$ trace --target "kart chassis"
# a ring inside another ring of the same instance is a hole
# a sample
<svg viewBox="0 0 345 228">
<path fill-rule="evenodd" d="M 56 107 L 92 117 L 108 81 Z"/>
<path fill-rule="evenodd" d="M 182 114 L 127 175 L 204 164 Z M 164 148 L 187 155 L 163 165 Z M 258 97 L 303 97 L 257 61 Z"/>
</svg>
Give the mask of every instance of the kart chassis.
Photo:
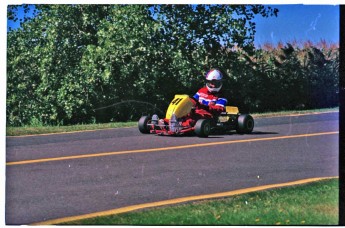
<svg viewBox="0 0 345 228">
<path fill-rule="evenodd" d="M 223 134 L 230 131 L 234 130 L 238 133 L 242 134 L 246 134 L 251 133 L 254 127 L 254 121 L 252 117 L 248 114 L 246 114 L 222 112 L 221 115 L 216 118 L 197 119 L 195 126 L 187 126 L 183 125 L 183 118 L 179 119 L 170 119 L 168 125 L 165 121 L 162 125 L 159 120 L 158 117 L 154 115 L 152 118 L 145 116 L 141 117 L 138 124 L 139 130 L 143 133 L 150 133 L 160 135 L 179 135 L 193 133 L 200 137 L 206 137 L 210 134 L 215 133 L 219 133 Z"/>
</svg>

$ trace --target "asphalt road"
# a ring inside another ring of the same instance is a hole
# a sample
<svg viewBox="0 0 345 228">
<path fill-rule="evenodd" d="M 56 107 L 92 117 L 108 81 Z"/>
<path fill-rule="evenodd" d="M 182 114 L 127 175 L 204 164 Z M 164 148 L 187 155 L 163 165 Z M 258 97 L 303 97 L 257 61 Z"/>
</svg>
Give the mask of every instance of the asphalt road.
<svg viewBox="0 0 345 228">
<path fill-rule="evenodd" d="M 6 224 L 19 225 L 113 209 L 126 206 L 182 197 L 222 192 L 251 187 L 293 181 L 305 178 L 339 176 L 339 112 L 322 114 L 255 119 L 255 126 L 253 134 L 247 135 L 230 134 L 226 135 L 213 135 L 208 138 L 186 137 L 172 137 L 140 134 L 136 127 L 64 134 L 56 134 L 41 136 L 15 137 L 6 137 L 6 210 L 5 214 Z"/>
</svg>

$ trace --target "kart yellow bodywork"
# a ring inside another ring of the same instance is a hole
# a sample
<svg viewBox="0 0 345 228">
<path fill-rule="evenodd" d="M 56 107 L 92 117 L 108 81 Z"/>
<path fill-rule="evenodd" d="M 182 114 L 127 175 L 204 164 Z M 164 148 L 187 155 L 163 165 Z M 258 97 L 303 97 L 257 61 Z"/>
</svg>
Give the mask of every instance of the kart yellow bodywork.
<svg viewBox="0 0 345 228">
<path fill-rule="evenodd" d="M 191 112 L 193 105 L 193 104 L 188 95 L 183 95 L 177 94 L 179 95 L 175 95 L 174 99 L 171 102 L 167 110 L 166 115 L 166 119 L 171 119 L 171 117 L 174 113 L 178 119 L 187 115 Z"/>
<path fill-rule="evenodd" d="M 178 118 L 184 117 L 190 113 L 193 107 L 193 104 L 190 99 L 189 95 L 181 94 L 176 94 L 174 98 L 169 105 L 169 106 L 166 113 L 166 119 L 170 119 L 173 114 Z M 238 115 L 239 111 L 238 107 L 232 106 L 226 106 L 226 114 Z M 227 121 L 229 120 L 229 116 L 222 116 L 221 121 Z"/>
</svg>

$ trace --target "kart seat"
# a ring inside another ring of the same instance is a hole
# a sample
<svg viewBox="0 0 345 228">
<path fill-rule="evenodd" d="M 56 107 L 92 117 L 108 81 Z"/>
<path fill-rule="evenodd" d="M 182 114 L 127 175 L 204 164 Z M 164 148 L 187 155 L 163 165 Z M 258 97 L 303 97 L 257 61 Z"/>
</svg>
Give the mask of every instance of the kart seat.
<svg viewBox="0 0 345 228">
<path fill-rule="evenodd" d="M 221 115 L 225 115 L 230 114 L 236 115 L 240 112 L 239 111 L 238 107 L 232 106 L 226 106 L 226 111 L 221 113 Z"/>
</svg>

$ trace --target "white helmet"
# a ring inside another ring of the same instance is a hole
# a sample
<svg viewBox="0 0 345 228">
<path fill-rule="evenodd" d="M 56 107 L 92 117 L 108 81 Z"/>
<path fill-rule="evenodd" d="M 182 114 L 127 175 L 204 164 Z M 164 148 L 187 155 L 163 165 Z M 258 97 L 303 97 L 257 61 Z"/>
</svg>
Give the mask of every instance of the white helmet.
<svg viewBox="0 0 345 228">
<path fill-rule="evenodd" d="M 223 76 L 221 72 L 219 70 L 215 69 L 211 69 L 206 75 L 206 81 L 207 79 L 206 86 L 210 93 L 211 92 L 219 92 L 222 87 L 222 82 Z"/>
</svg>

